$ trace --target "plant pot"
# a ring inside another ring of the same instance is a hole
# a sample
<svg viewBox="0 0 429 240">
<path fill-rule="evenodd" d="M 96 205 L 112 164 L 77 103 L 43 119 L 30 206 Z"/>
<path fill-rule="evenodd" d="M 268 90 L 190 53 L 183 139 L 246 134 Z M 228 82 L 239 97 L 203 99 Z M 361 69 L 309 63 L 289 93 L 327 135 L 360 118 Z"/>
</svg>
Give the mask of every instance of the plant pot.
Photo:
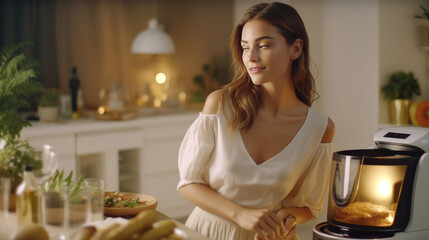
<svg viewBox="0 0 429 240">
<path fill-rule="evenodd" d="M 409 114 L 409 108 L 411 104 L 411 100 L 407 99 L 396 99 L 394 100 L 389 102 L 390 114 L 391 123 L 395 125 L 400 125 L 398 126 L 405 125 L 409 125 L 410 121 Z"/>
<path fill-rule="evenodd" d="M 40 121 L 45 122 L 54 122 L 58 121 L 58 106 L 39 106 L 38 109 L 38 113 Z"/>
</svg>

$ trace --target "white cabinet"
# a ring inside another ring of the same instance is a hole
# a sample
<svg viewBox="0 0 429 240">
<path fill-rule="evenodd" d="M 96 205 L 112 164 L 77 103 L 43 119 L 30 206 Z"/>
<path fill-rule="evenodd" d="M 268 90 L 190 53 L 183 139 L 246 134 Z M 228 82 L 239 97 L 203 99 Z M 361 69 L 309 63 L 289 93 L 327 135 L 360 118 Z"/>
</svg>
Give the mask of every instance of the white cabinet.
<svg viewBox="0 0 429 240">
<path fill-rule="evenodd" d="M 178 170 L 177 157 L 180 145 L 186 131 L 190 125 L 188 121 L 177 121 L 171 125 L 161 124 L 148 127 L 143 130 L 144 141 L 143 146 L 142 159 L 146 159 L 140 167 L 141 177 L 141 191 L 146 192 L 150 192 L 159 197 L 159 207 L 160 211 L 169 213 L 169 216 L 176 217 L 183 216 L 184 213 L 189 214 L 193 207 L 188 201 L 181 197 L 176 188 L 178 182 L 179 176 Z"/>
<path fill-rule="evenodd" d="M 129 129 L 120 129 L 109 131 L 104 130 L 84 133 L 80 133 L 76 134 L 76 153 L 78 157 L 77 162 L 77 167 L 80 172 L 84 172 L 89 177 L 95 177 L 104 179 L 107 190 L 115 191 L 122 190 L 119 187 L 119 163 L 120 151 L 132 149 L 138 150 L 143 147 L 142 142 L 141 128 L 136 127 Z"/>
<path fill-rule="evenodd" d="M 34 123 L 32 127 L 26 128 L 21 132 L 21 137 L 28 140 L 33 147 L 40 147 L 44 144 L 51 144 L 59 156 L 59 168 L 67 171 L 74 170 L 76 176 L 83 172 L 87 178 L 93 177 L 105 179 L 106 190 L 114 191 L 135 192 L 149 194 L 158 198 L 158 209 L 169 216 L 178 218 L 188 215 L 194 206 L 182 198 L 176 189 L 179 178 L 177 163 L 177 157 L 180 145 L 186 131 L 197 116 L 197 112 L 183 112 L 181 113 L 143 116 L 138 119 L 123 121 L 114 121 L 78 120 L 63 124 L 51 123 Z"/>
<path fill-rule="evenodd" d="M 75 139 L 74 134 L 70 133 L 59 134 L 55 133 L 53 134 L 49 134 L 35 135 L 31 134 L 25 135 L 30 131 L 26 131 L 22 130 L 21 137 L 28 140 L 31 146 L 38 150 L 41 150 L 45 144 L 51 145 L 54 148 L 58 158 L 58 163 L 59 167 L 67 172 L 71 171 L 76 172 L 76 168 L 75 161 L 76 163 L 75 152 Z"/>
</svg>

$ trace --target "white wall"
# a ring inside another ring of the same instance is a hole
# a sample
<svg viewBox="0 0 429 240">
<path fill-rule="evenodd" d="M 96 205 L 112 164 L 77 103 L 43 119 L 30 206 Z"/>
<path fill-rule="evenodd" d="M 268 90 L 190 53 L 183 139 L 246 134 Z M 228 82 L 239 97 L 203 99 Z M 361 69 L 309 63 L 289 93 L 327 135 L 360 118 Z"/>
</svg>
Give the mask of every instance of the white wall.
<svg viewBox="0 0 429 240">
<path fill-rule="evenodd" d="M 416 19 L 412 16 L 423 13 L 418 4 L 429 7 L 429 2 L 426 0 L 410 0 L 406 1 L 400 0 L 379 0 L 379 55 L 379 74 L 380 86 L 384 85 L 388 80 L 389 75 L 397 71 L 413 71 L 422 89 L 422 95 L 414 99 L 417 100 L 428 100 L 429 96 L 429 89 L 427 81 L 428 77 L 427 64 L 429 52 L 423 51 L 421 47 L 429 45 L 428 40 L 428 33 L 429 21 Z M 379 114 L 381 123 L 389 123 L 388 110 L 388 104 L 383 95 L 380 93 L 379 102 Z"/>
<path fill-rule="evenodd" d="M 322 28 L 323 76 L 323 91 L 321 92 L 322 108 L 331 118 L 335 122 L 336 128 L 335 138 L 333 143 L 334 151 L 353 148 L 364 148 L 373 145 L 373 137 L 378 127 L 378 108 L 379 84 L 378 25 L 378 1 L 370 0 L 353 1 L 325 0 L 323 6 Z"/>
</svg>

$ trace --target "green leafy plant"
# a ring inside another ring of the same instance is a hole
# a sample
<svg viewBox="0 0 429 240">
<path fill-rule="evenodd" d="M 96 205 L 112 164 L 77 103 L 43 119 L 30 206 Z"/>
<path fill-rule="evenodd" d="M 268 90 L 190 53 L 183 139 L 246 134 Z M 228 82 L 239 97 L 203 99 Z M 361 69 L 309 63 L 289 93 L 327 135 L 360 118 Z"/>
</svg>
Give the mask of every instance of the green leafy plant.
<svg viewBox="0 0 429 240">
<path fill-rule="evenodd" d="M 230 81 L 231 77 L 230 66 L 230 57 L 228 53 L 221 56 L 216 56 L 212 58 L 210 62 L 203 65 L 201 74 L 197 74 L 193 79 L 194 84 L 197 86 L 198 90 L 193 93 L 190 100 L 192 102 L 204 102 L 207 95 L 211 92 L 217 89 L 226 84 Z"/>
<path fill-rule="evenodd" d="M 388 100 L 401 99 L 412 99 L 414 95 L 420 95 L 421 93 L 420 86 L 417 79 L 415 77 L 413 72 L 406 73 L 402 71 L 398 71 L 390 75 L 388 83 L 381 88 L 381 89 L 385 96 Z"/>
<path fill-rule="evenodd" d="M 27 141 L 21 141 L 17 139 L 11 139 L 4 147 L 0 152 L 0 176 L 10 177 L 12 182 L 12 190 L 19 184 L 23 177 L 23 170 L 25 165 L 32 165 L 35 170 L 40 169 L 42 165 L 41 160 L 35 158 L 35 152 L 33 148 L 29 145 Z"/>
<path fill-rule="evenodd" d="M 59 104 L 59 93 L 54 89 L 45 89 L 39 101 L 39 106 L 58 106 Z"/>
<path fill-rule="evenodd" d="M 3 147 L 2 150 L 0 146 L 0 176 L 10 177 L 13 181 L 12 185 L 16 186 L 22 178 L 23 165 L 32 164 L 36 171 L 41 166 L 41 161 L 32 157 L 33 151 L 28 142 L 19 139 L 22 128 L 31 125 L 28 121 L 22 119 L 18 111 L 21 108 L 29 106 L 28 97 L 40 93 L 43 89 L 41 84 L 35 79 L 37 78 L 36 67 L 37 63 L 28 59 L 22 51 L 24 47 L 31 43 L 26 42 L 15 45 L 11 44 L 5 45 L 0 52 L 0 143 Z"/>
<path fill-rule="evenodd" d="M 68 194 L 70 198 L 70 203 L 79 203 L 84 201 L 81 195 L 77 194 L 78 192 L 82 191 L 85 178 L 85 175 L 83 174 L 80 175 L 77 181 L 73 182 L 72 179 L 73 171 L 70 171 L 69 175 L 64 178 L 64 170 L 60 171 L 57 170 L 53 176 L 49 181 L 45 183 L 44 189 L 47 195 L 46 202 L 47 207 L 52 208 L 59 208 L 63 207 L 63 201 L 61 192 L 63 191 L 63 187 L 66 186 L 68 187 Z"/>
<path fill-rule="evenodd" d="M 422 19 L 429 20 L 429 12 L 421 5 L 419 5 L 420 7 L 423 11 L 423 13 L 419 15 L 415 15 L 414 17 L 420 19 Z"/>
<path fill-rule="evenodd" d="M 31 95 L 40 93 L 43 89 L 41 84 L 36 81 L 37 75 L 36 70 L 36 64 L 34 61 L 30 61 L 22 51 L 23 47 L 29 44 L 28 42 L 15 45 L 4 45 L 0 54 L 0 133 L 0 137 L 6 140 L 18 137 L 22 128 L 31 125 L 28 121 L 21 119 L 18 111 L 20 108 L 30 106 L 27 97 Z"/>
</svg>

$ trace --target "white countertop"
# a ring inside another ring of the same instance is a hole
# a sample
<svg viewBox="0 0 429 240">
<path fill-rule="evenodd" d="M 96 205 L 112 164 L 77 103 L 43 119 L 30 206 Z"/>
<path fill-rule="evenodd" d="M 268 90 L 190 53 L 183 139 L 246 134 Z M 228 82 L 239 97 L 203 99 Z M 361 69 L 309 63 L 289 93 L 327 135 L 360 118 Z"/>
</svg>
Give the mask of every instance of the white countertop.
<svg viewBox="0 0 429 240">
<path fill-rule="evenodd" d="M 195 110 L 181 109 L 168 109 L 147 111 L 147 109 L 142 111 L 140 117 L 134 119 L 117 121 L 98 120 L 91 117 L 87 118 L 83 118 L 76 120 L 69 120 L 62 122 L 48 123 L 44 122 L 30 121 L 32 126 L 23 128 L 20 135 L 25 138 L 36 136 L 45 135 L 69 134 L 93 132 L 98 131 L 102 131 L 106 129 L 113 130 L 117 129 L 132 128 L 144 126 L 151 126 L 164 124 L 169 122 L 173 122 L 183 120 L 195 119 L 198 115 L 199 112 Z"/>
</svg>

